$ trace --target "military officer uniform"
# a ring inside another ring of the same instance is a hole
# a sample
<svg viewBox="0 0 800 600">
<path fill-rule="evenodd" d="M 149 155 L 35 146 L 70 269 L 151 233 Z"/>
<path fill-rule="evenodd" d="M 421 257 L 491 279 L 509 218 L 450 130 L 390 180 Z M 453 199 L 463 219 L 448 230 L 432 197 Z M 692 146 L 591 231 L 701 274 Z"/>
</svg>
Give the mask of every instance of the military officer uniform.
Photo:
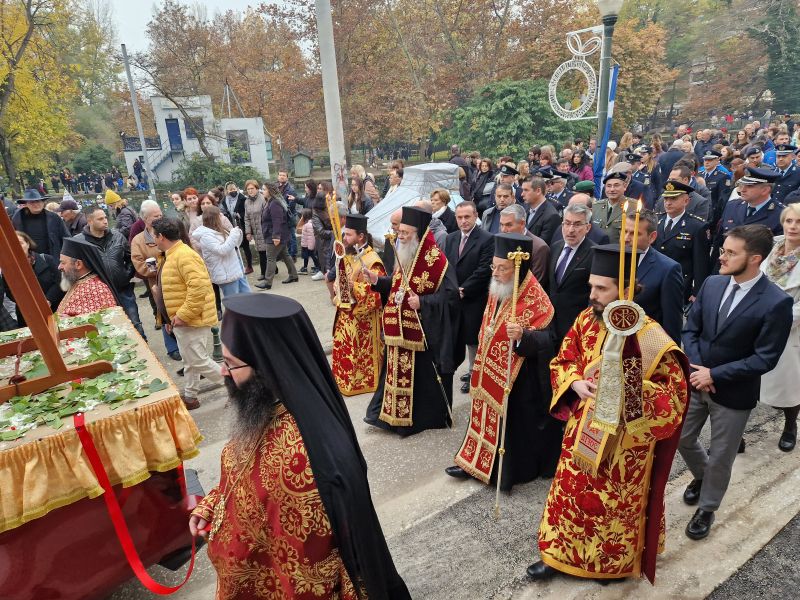
<svg viewBox="0 0 800 600">
<path fill-rule="evenodd" d="M 783 230 L 780 220 L 780 215 L 785 205 L 770 198 L 756 210 L 742 200 L 728 202 L 724 210 L 714 241 L 711 253 L 711 258 L 713 262 L 713 272 L 717 273 L 719 269 L 718 253 L 723 244 L 725 234 L 734 227 L 749 224 L 760 224 L 768 227 L 772 232 L 774 236 L 781 235 Z M 747 167 L 745 176 L 738 181 L 742 185 L 774 183 L 780 175 L 770 169 Z"/>
<path fill-rule="evenodd" d="M 704 166 L 700 168 L 698 172 L 700 176 L 704 178 L 706 186 L 711 192 L 711 209 L 710 222 L 715 225 L 719 221 L 732 191 L 732 184 L 733 176 L 732 172 L 717 162 L 715 166 L 707 170 L 706 164 L 710 165 L 709 161 L 718 161 L 721 157 L 721 153 L 715 150 L 711 149 L 706 151 L 703 157 L 704 162 Z"/>
<path fill-rule="evenodd" d="M 629 208 L 636 206 L 636 201 L 626 196 L 625 195 L 616 205 L 611 203 L 607 198 L 594 202 L 592 206 L 592 227 L 600 230 L 609 236 L 609 243 L 618 244 L 620 239 L 622 223 L 623 206 L 627 200 L 629 203 Z M 604 184 L 611 179 L 627 180 L 627 174 L 620 172 L 615 172 L 607 174 L 603 180 Z"/>
<path fill-rule="evenodd" d="M 774 201 L 785 203 L 786 198 L 794 191 L 800 189 L 800 169 L 795 161 L 788 168 L 782 170 L 776 166 L 776 171 L 780 176 L 774 183 L 771 196 Z M 781 144 L 776 147 L 776 155 L 783 156 L 793 154 L 797 151 L 797 147 L 787 144 Z"/>
<path fill-rule="evenodd" d="M 680 264 L 684 282 L 684 303 L 688 303 L 690 296 L 696 296 L 703 282 L 709 274 L 709 256 L 710 242 L 709 225 L 700 217 L 685 212 L 672 218 L 665 213 L 660 215 L 656 239 L 653 246 L 660 252 Z M 674 197 L 692 191 L 691 186 L 671 180 L 667 182 L 663 193 L 664 197 Z"/>
</svg>

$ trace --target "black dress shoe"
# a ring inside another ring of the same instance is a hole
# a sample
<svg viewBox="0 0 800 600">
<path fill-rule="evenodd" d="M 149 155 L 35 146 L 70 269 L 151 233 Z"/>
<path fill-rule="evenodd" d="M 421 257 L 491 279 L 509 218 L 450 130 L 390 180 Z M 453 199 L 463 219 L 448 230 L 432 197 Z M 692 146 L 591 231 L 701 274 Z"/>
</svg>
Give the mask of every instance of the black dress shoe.
<svg viewBox="0 0 800 600">
<path fill-rule="evenodd" d="M 781 436 L 779 442 L 778 446 L 781 451 L 785 452 L 789 452 L 793 450 L 796 444 L 796 432 L 792 432 L 784 431 Z"/>
<path fill-rule="evenodd" d="M 694 479 L 687 487 L 684 492 L 683 499 L 686 504 L 691 506 L 696 505 L 699 500 L 702 484 L 702 480 Z"/>
<path fill-rule="evenodd" d="M 445 469 L 446 474 L 452 477 L 459 479 L 469 479 L 471 476 L 465 470 L 458 466 L 450 466 Z"/>
<path fill-rule="evenodd" d="M 184 369 L 183 367 L 176 371 L 176 373 L 177 375 L 183 377 L 184 375 Z"/>
<path fill-rule="evenodd" d="M 715 519 L 715 515 L 713 511 L 706 511 L 698 508 L 694 515 L 686 527 L 686 534 L 690 539 L 697 540 L 701 540 L 708 536 L 711 526 Z"/>
<path fill-rule="evenodd" d="M 466 373 L 460 376 L 459 380 L 462 382 L 469 382 L 471 378 L 471 371 L 467 371 Z"/>
<path fill-rule="evenodd" d="M 546 580 L 552 578 L 557 572 L 555 569 L 547 565 L 542 561 L 537 561 L 528 567 L 526 571 L 527 575 L 532 579 L 538 581 Z"/>
<path fill-rule="evenodd" d="M 260 289 L 264 289 L 267 290 L 272 288 L 271 284 L 268 284 L 264 282 L 259 282 L 261 283 L 256 283 L 255 286 L 256 287 Z"/>
<path fill-rule="evenodd" d="M 291 276 L 281 282 L 284 284 L 287 284 L 300 281 L 299 280 L 299 277 L 291 277 Z"/>
<path fill-rule="evenodd" d="M 744 438 L 742 438 L 740 442 L 740 444 L 737 451 L 737 454 L 744 454 L 745 452 L 746 447 L 746 443 Z"/>
<path fill-rule="evenodd" d="M 169 353 L 168 352 L 168 357 L 173 360 L 177 361 L 181 361 L 182 357 L 179 351 L 180 350 L 176 350 Z"/>
<path fill-rule="evenodd" d="M 462 384 L 460 388 L 461 393 L 467 394 L 470 390 L 470 385 L 469 381 L 467 381 Z"/>
</svg>

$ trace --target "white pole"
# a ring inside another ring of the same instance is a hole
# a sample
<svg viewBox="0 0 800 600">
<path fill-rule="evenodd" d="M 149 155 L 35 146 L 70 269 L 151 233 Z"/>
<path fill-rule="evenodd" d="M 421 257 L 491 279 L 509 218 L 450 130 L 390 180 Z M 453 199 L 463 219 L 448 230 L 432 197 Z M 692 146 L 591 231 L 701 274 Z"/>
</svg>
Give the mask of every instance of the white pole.
<svg viewBox="0 0 800 600">
<path fill-rule="evenodd" d="M 330 0 L 315 0 L 316 16 L 318 32 L 328 140 L 330 157 L 332 182 L 339 198 L 345 198 L 347 194 L 347 162 L 345 154 L 345 150 L 337 70 Z"/>
<path fill-rule="evenodd" d="M 156 201 L 155 186 L 157 178 L 155 173 L 151 166 L 145 140 L 137 98 L 136 90 L 132 78 L 125 44 L 121 44 L 121 49 L 129 87 L 134 115 L 146 168 L 149 177 L 149 181 L 148 190 L 149 188 L 148 199 Z"/>
</svg>

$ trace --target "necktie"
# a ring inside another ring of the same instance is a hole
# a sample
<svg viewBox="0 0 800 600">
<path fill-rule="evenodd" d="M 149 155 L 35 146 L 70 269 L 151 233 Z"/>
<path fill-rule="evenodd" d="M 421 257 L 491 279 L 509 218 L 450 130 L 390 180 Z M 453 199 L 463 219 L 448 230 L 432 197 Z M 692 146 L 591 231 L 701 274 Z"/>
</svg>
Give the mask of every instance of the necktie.
<svg viewBox="0 0 800 600">
<path fill-rule="evenodd" d="M 461 241 L 459 247 L 459 257 L 460 257 L 462 253 L 466 243 L 468 239 L 468 235 L 462 235 Z"/>
<path fill-rule="evenodd" d="M 671 231 L 674 224 L 674 221 L 671 219 L 667 219 L 667 223 L 665 229 L 665 234 L 669 234 Z"/>
<path fill-rule="evenodd" d="M 738 284 L 734 284 L 730 292 L 723 303 L 720 309 L 717 324 L 717 331 L 719 331 L 726 320 L 731 310 L 732 304 L 735 296 L 740 287 Z"/>
<path fill-rule="evenodd" d="M 555 276 L 556 281 L 559 286 L 563 279 L 564 273 L 570 256 L 573 249 L 569 246 L 565 246 L 564 250 L 563 255 L 556 269 Z"/>
<path fill-rule="evenodd" d="M 754 215 L 756 209 L 754 207 L 750 206 L 748 206 L 746 212 L 746 218 L 748 219 Z"/>
</svg>

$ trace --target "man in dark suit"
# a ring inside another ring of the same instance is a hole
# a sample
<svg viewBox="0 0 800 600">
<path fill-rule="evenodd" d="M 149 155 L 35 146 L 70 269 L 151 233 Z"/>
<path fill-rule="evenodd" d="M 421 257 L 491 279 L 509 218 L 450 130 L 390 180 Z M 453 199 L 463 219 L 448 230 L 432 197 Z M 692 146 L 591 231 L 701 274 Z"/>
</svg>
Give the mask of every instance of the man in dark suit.
<svg viewBox="0 0 800 600">
<path fill-rule="evenodd" d="M 750 413 L 759 400 L 761 376 L 775 367 L 785 347 L 792 324 L 792 299 L 761 272 L 760 265 L 773 248 L 773 233 L 764 225 L 744 225 L 729 230 L 726 234 L 720 259 L 720 275 L 709 277 L 703 285 L 691 309 L 683 334 L 684 349 L 694 371 L 690 377 L 692 395 L 684 420 L 679 450 L 694 478 L 684 492 L 684 502 L 689 505 L 699 505 L 686 529 L 686 536 L 696 540 L 706 537 L 729 484 L 732 466 Z M 711 421 L 710 447 L 708 452 L 698 438 L 709 416 Z"/>
<path fill-rule="evenodd" d="M 581 203 L 570 203 L 565 210 L 561 231 L 563 239 L 554 243 L 551 248 L 551 257 L 548 273 L 548 287 L 550 299 L 555 309 L 555 316 L 552 327 L 558 344 L 572 326 L 578 314 L 588 306 L 591 288 L 589 284 L 590 268 L 592 260 L 592 249 L 595 245 L 587 236 L 591 226 L 591 210 Z"/>
<path fill-rule="evenodd" d="M 515 203 L 514 191 L 511 184 L 501 183 L 495 187 L 495 205 L 488 208 L 483 212 L 481 227 L 490 233 L 495 234 L 500 232 L 500 213 L 507 207 Z"/>
<path fill-rule="evenodd" d="M 658 158 L 658 164 L 662 173 L 665 174 L 670 173 L 675 163 L 686 155 L 685 154 L 682 149 L 682 140 L 678 139 L 673 142 L 673 143 L 669 150 L 661 154 Z"/>
<path fill-rule="evenodd" d="M 516 203 L 504 208 L 500 215 L 500 233 L 514 233 L 528 237 L 532 243 L 530 265 L 531 271 L 543 288 L 547 290 L 547 271 L 550 254 L 550 248 L 543 240 L 526 229 L 525 224 L 527 215 L 524 208 Z"/>
<path fill-rule="evenodd" d="M 523 202 L 522 195 L 522 191 L 517 181 L 517 177 L 519 173 L 516 167 L 515 163 L 509 162 L 502 165 L 499 170 L 499 176 L 498 185 L 494 186 L 489 204 L 490 207 L 496 205 L 496 192 L 499 184 L 507 184 L 511 186 L 514 192 L 514 197 L 516 202 L 522 204 Z"/>
<path fill-rule="evenodd" d="M 478 214 L 476 204 L 471 201 L 462 201 L 455 210 L 459 231 L 448 234 L 445 245 L 445 254 L 451 267 L 455 267 L 461 301 L 460 317 L 457 332 L 457 343 L 455 351 L 455 365 L 463 363 L 466 346 L 469 359 L 469 367 L 466 380 L 462 377 L 462 393 L 469 393 L 469 378 L 477 351 L 478 334 L 487 300 L 494 248 L 494 236 L 477 225 Z"/>
<path fill-rule="evenodd" d="M 780 221 L 780 214 L 785 205 L 775 201 L 771 197 L 772 184 L 780 177 L 778 173 L 769 169 L 745 167 L 746 175 L 738 181 L 739 191 L 742 201 L 729 201 L 724 209 L 717 234 L 714 240 L 711 255 L 714 261 L 723 244 L 725 234 L 732 229 L 741 225 L 759 224 L 767 226 L 772 232 L 773 236 L 781 235 L 783 231 Z M 721 263 L 715 263 L 713 269 L 714 273 L 718 272 Z"/>
<path fill-rule="evenodd" d="M 610 243 L 608 234 L 602 230 L 593 226 L 591 220 L 589 223 L 590 228 L 586 237 L 592 241 L 596 245 L 604 245 Z M 592 210 L 592 197 L 586 193 L 579 192 L 572 195 L 569 201 L 568 205 L 576 204 L 580 204 L 587 207 L 591 214 Z M 560 227 L 555 233 L 553 237 L 553 243 L 563 240 L 562 230 Z M 584 183 L 590 182 L 579 182 L 578 186 Z"/>
<path fill-rule="evenodd" d="M 683 322 L 683 305 L 684 283 L 680 265 L 651 247 L 657 236 L 658 222 L 654 211 L 643 209 L 640 214 L 638 240 L 633 241 L 635 210 L 629 210 L 626 221 L 625 241 L 629 248 L 636 242 L 638 267 L 636 273 L 637 282 L 643 287 L 633 300 L 644 309 L 646 314 L 658 322 L 670 336 L 679 344 Z"/>
<path fill-rule="evenodd" d="M 551 244 L 554 233 L 560 226 L 561 218 L 552 203 L 548 202 L 545 195 L 546 191 L 545 180 L 541 177 L 531 177 L 522 183 L 522 193 L 528 213 L 526 226 L 529 231 L 540 238 L 547 244 Z"/>
<path fill-rule="evenodd" d="M 689 194 L 692 190 L 691 186 L 678 181 L 669 180 L 666 184 L 663 193 L 666 214 L 659 218 L 658 233 L 654 246 L 660 252 L 680 264 L 684 282 L 684 304 L 693 301 L 709 271 L 709 258 L 710 240 L 707 223 L 697 216 L 688 214 L 686 210 L 689 200 Z"/>
</svg>

